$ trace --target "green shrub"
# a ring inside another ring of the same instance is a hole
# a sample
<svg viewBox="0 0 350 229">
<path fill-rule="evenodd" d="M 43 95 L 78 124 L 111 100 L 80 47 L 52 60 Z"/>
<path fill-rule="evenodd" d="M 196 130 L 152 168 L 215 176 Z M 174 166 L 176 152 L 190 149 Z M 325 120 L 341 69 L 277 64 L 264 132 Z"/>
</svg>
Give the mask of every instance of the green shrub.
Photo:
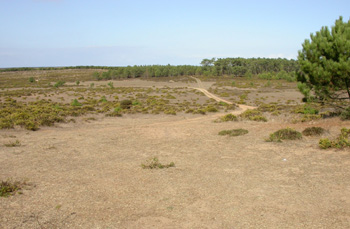
<svg viewBox="0 0 350 229">
<path fill-rule="evenodd" d="M 304 114 L 300 120 L 301 122 L 305 122 L 321 119 L 322 117 L 322 116 L 318 114 Z"/>
<path fill-rule="evenodd" d="M 136 100 L 132 102 L 132 105 L 135 106 L 142 105 L 140 104 L 142 103 L 137 100 Z"/>
<path fill-rule="evenodd" d="M 34 77 L 30 77 L 29 80 L 30 83 L 34 83 L 35 81 Z"/>
<path fill-rule="evenodd" d="M 319 110 L 314 107 L 317 105 L 313 104 L 306 104 L 302 106 L 297 106 L 295 110 L 293 111 L 296 113 L 298 113 L 306 115 L 317 115 L 319 112 Z"/>
<path fill-rule="evenodd" d="M 340 135 L 335 140 L 331 140 L 327 138 L 323 139 L 320 139 L 319 144 L 320 148 L 324 149 L 331 148 L 341 148 L 350 147 L 350 129 L 344 128 L 342 128 L 341 131 Z"/>
<path fill-rule="evenodd" d="M 327 138 L 323 138 L 325 139 L 320 139 L 319 144 L 320 148 L 323 149 L 331 148 L 333 144 L 332 145 L 332 141 Z"/>
<path fill-rule="evenodd" d="M 306 136 L 317 136 L 322 135 L 325 131 L 326 130 L 321 127 L 309 127 L 302 131 L 302 134 Z"/>
<path fill-rule="evenodd" d="M 233 121 L 237 121 L 238 119 L 235 115 L 231 114 L 226 114 L 228 115 L 225 115 L 221 117 L 214 121 L 217 122 L 224 122 Z"/>
<path fill-rule="evenodd" d="M 100 100 L 99 101 L 104 103 L 108 102 L 105 96 L 102 96 Z"/>
<path fill-rule="evenodd" d="M 109 87 L 113 89 L 114 87 L 113 82 L 109 82 L 108 85 Z"/>
<path fill-rule="evenodd" d="M 166 168 L 175 167 L 175 166 L 174 162 L 172 162 L 168 164 L 164 165 L 160 163 L 158 158 L 156 157 L 154 157 L 150 159 L 144 164 L 141 164 L 141 167 L 144 169 L 161 169 Z"/>
<path fill-rule="evenodd" d="M 65 82 L 60 80 L 54 84 L 54 87 L 57 88 L 62 86 L 66 83 Z"/>
<path fill-rule="evenodd" d="M 240 117 L 253 121 L 258 121 L 267 122 L 267 121 L 266 117 L 262 116 L 262 112 L 258 110 L 253 110 L 249 109 L 247 110 L 240 115 Z"/>
<path fill-rule="evenodd" d="M 71 104 L 73 106 L 82 106 L 81 102 L 80 104 L 79 101 L 76 99 L 74 99 Z"/>
<path fill-rule="evenodd" d="M 130 109 L 132 105 L 132 101 L 130 100 L 122 100 L 120 103 L 120 107 L 123 109 Z"/>
<path fill-rule="evenodd" d="M 293 129 L 289 128 L 285 128 L 277 131 L 271 134 L 267 140 L 267 141 L 272 142 L 280 142 L 283 140 L 295 140 L 300 139 L 302 138 L 302 134 L 299 132 Z"/>
<path fill-rule="evenodd" d="M 231 130 L 224 130 L 219 132 L 218 134 L 221 135 L 235 136 L 239 136 L 243 135 L 248 134 L 248 130 L 242 129 L 233 129 Z"/>
<path fill-rule="evenodd" d="M 210 106 L 209 105 L 206 109 L 207 112 L 218 112 L 218 109 L 214 107 Z"/>
</svg>

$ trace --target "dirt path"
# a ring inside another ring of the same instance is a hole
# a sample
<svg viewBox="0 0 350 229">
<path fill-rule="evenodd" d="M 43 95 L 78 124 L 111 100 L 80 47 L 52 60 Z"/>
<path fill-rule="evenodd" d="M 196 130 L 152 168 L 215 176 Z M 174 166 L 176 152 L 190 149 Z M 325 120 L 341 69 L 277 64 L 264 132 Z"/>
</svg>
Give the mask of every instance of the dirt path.
<svg viewBox="0 0 350 229">
<path fill-rule="evenodd" d="M 191 78 L 195 79 L 197 81 L 198 87 L 192 87 L 192 89 L 195 89 L 200 91 L 206 95 L 206 96 L 215 100 L 218 102 L 223 102 L 229 104 L 233 104 L 233 103 L 227 100 L 221 98 L 209 92 L 205 89 L 204 90 L 203 85 L 201 81 L 201 80 L 195 77 L 191 76 Z M 246 105 L 238 104 L 239 110 L 233 112 L 233 114 L 235 114 L 237 115 L 244 112 L 245 110 L 250 109 L 256 109 L 256 107 Z"/>
</svg>

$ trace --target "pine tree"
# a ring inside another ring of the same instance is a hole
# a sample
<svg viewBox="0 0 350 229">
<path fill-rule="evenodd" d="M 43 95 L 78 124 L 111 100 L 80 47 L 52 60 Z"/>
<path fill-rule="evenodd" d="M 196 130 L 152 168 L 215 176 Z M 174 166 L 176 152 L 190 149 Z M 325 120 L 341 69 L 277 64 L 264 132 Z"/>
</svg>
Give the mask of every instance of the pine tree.
<svg viewBox="0 0 350 229">
<path fill-rule="evenodd" d="M 303 49 L 299 51 L 298 60 L 301 70 L 298 75 L 298 79 L 303 85 L 302 87 L 315 92 L 316 97 L 323 100 L 328 99 L 350 99 L 350 20 L 347 22 L 343 22 L 343 18 L 340 16 L 338 20 L 336 20 L 335 25 L 330 29 L 326 26 L 322 27 L 320 31 L 310 35 L 311 40 L 306 39 L 302 45 Z M 346 89 L 348 97 L 342 97 L 344 93 Z M 311 98 L 310 93 L 309 95 L 305 94 L 305 96 Z"/>
</svg>

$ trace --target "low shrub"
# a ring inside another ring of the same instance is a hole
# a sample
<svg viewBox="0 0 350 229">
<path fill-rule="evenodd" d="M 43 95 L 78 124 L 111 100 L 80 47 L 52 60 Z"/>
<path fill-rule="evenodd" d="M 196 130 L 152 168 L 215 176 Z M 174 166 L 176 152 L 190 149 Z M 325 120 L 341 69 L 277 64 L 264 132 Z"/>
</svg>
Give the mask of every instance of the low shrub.
<svg viewBox="0 0 350 229">
<path fill-rule="evenodd" d="M 130 109 L 132 105 L 132 101 L 130 100 L 122 100 L 120 103 L 120 107 L 123 109 Z"/>
<path fill-rule="evenodd" d="M 77 99 L 73 99 L 75 100 L 72 100 L 71 105 L 74 106 L 82 106 L 82 105 Z"/>
<path fill-rule="evenodd" d="M 218 112 L 218 109 L 214 107 L 210 106 L 209 105 L 206 109 L 207 112 Z"/>
<path fill-rule="evenodd" d="M 299 132 L 293 129 L 289 128 L 284 128 L 286 129 L 281 129 L 271 134 L 270 135 L 268 139 L 265 141 L 274 142 L 280 142 L 283 140 L 295 140 L 300 139 L 302 138 L 302 134 Z"/>
<path fill-rule="evenodd" d="M 326 130 L 321 127 L 310 127 L 306 128 L 306 129 L 302 131 L 302 134 L 305 136 L 317 136 L 322 135 L 325 131 Z"/>
<path fill-rule="evenodd" d="M 65 81 L 62 81 L 60 80 L 54 84 L 54 87 L 57 88 L 63 86 L 65 83 Z"/>
<path fill-rule="evenodd" d="M 237 116 L 236 116 L 232 114 L 229 114 L 225 115 L 221 117 L 214 121 L 217 122 L 225 122 L 232 121 L 236 121 L 238 120 Z"/>
<path fill-rule="evenodd" d="M 320 138 L 319 144 L 320 148 L 324 149 L 331 148 L 341 148 L 350 147 L 350 129 L 344 128 L 342 128 L 341 131 L 340 135 L 334 140 L 331 140 L 327 138 L 321 139 Z"/>
<path fill-rule="evenodd" d="M 224 130 L 219 132 L 219 136 L 220 135 L 224 136 L 222 135 L 235 136 L 239 136 L 243 135 L 248 134 L 248 130 L 244 129 L 233 129 L 231 130 Z"/>
<path fill-rule="evenodd" d="M 263 116 L 261 111 L 257 110 L 253 110 L 249 109 L 247 110 L 240 115 L 240 117 L 253 121 L 258 121 L 267 122 L 267 121 L 266 117 Z"/>
</svg>

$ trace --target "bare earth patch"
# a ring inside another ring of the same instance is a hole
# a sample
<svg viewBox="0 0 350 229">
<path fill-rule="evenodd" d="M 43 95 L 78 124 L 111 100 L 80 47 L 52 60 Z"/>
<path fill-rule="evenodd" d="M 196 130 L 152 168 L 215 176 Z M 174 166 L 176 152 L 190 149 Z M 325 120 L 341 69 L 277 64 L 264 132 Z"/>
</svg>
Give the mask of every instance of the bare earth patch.
<svg viewBox="0 0 350 229">
<path fill-rule="evenodd" d="M 37 186 L 31 190 L 24 190 L 23 194 L 0 199 L 0 228 L 50 228 L 54 226 L 58 228 L 220 228 L 344 228 L 350 227 L 350 172 L 349 151 L 325 150 L 318 149 L 316 138 L 305 138 L 299 141 L 276 143 L 265 142 L 264 137 L 285 125 L 280 123 L 259 123 L 250 121 L 223 123 L 213 123 L 217 115 L 205 116 L 172 116 L 132 115 L 121 118 L 106 118 L 86 124 L 62 124 L 55 128 L 46 128 L 36 132 L 30 132 L 22 130 L 9 130 L 0 132 L 1 140 L 5 141 L 9 135 L 18 137 L 23 145 L 19 147 L 1 147 L 0 168 L 1 177 L 26 178 Z M 173 161 L 177 167 L 161 170 L 143 170 L 140 165 L 143 161 L 155 156 L 162 161 Z M 337 133 L 341 127 L 350 123 L 332 119 L 318 121 L 317 125 L 329 129 L 331 133 Z M 223 129 L 242 128 L 249 130 L 249 134 L 235 138 L 223 138 L 216 134 Z M 303 128 L 300 124 L 288 125 L 299 130 Z"/>
</svg>

